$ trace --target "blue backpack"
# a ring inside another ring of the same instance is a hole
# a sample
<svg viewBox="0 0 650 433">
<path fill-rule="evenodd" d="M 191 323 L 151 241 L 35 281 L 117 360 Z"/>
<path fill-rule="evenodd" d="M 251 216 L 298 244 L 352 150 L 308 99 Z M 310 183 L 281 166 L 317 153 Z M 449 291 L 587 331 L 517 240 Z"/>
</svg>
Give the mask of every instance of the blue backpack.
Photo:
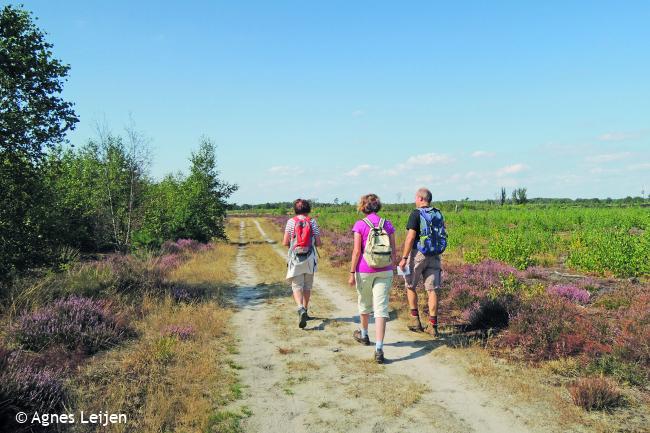
<svg viewBox="0 0 650 433">
<path fill-rule="evenodd" d="M 427 256 L 439 255 L 445 251 L 447 244 L 447 234 L 444 223 L 444 218 L 439 209 L 432 208 L 419 208 L 420 216 L 420 236 L 416 246 L 418 250 Z"/>
</svg>

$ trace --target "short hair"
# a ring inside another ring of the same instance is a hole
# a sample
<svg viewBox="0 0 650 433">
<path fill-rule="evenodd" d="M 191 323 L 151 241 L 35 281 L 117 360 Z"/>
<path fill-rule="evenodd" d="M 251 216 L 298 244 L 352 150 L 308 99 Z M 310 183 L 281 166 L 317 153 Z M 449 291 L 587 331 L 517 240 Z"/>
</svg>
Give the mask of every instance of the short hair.
<svg viewBox="0 0 650 433">
<path fill-rule="evenodd" d="M 430 190 L 426 188 L 422 187 L 423 188 L 418 189 L 415 195 L 421 198 L 426 202 L 431 204 L 432 198 L 432 194 Z"/>
<path fill-rule="evenodd" d="M 360 211 L 366 214 L 369 214 L 374 212 L 378 212 L 381 208 L 381 202 L 379 198 L 376 194 L 368 194 L 361 196 L 357 208 Z"/>
<path fill-rule="evenodd" d="M 296 215 L 310 214 L 311 208 L 309 201 L 304 199 L 299 198 L 294 201 L 294 211 Z"/>
</svg>

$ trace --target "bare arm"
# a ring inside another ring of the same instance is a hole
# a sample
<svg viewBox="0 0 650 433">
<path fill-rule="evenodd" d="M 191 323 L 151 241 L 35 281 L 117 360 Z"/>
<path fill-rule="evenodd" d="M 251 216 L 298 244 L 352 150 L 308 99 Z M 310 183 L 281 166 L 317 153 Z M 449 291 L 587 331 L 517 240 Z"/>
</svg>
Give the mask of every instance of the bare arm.
<svg viewBox="0 0 650 433">
<path fill-rule="evenodd" d="M 407 233 L 407 236 L 404 245 L 402 257 L 408 257 L 412 249 L 413 244 L 415 240 L 417 233 L 414 229 L 409 229 Z"/>
<path fill-rule="evenodd" d="M 290 235 L 287 231 L 286 233 L 285 231 L 283 241 L 283 245 L 288 247 L 290 244 Z"/>
<path fill-rule="evenodd" d="M 361 254 L 361 247 L 362 239 L 361 234 L 354 232 L 354 243 L 352 255 L 351 260 L 350 272 L 352 273 L 356 272 L 357 265 L 358 265 Z"/>
<path fill-rule="evenodd" d="M 393 266 L 397 264 L 398 263 L 397 258 L 397 252 L 396 247 L 395 234 L 391 233 L 389 236 L 390 245 L 392 254 L 391 255 L 391 262 Z"/>
<path fill-rule="evenodd" d="M 403 251 L 401 259 L 399 260 L 398 267 L 404 269 L 407 263 L 407 258 L 410 254 L 413 246 L 413 243 L 416 237 L 416 231 L 410 228 L 407 233 L 406 239 L 404 243 Z"/>
<path fill-rule="evenodd" d="M 320 235 L 319 236 L 315 236 L 315 246 L 317 247 L 321 247 L 322 245 L 322 241 Z"/>
</svg>

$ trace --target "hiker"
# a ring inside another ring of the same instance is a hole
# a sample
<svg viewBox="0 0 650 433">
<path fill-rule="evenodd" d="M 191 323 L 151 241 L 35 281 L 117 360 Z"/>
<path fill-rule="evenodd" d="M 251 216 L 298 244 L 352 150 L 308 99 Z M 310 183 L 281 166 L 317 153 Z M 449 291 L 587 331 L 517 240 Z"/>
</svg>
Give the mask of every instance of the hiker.
<svg viewBox="0 0 650 433">
<path fill-rule="evenodd" d="M 358 305 L 361 329 L 355 330 L 353 334 L 355 340 L 365 345 L 370 345 L 368 331 L 369 313 L 374 311 L 376 340 L 375 345 L 375 359 L 377 363 L 384 363 L 383 343 L 388 313 L 389 294 L 392 282 L 394 266 L 396 259 L 395 239 L 394 234 L 395 230 L 391 222 L 380 217 L 376 214 L 381 208 L 380 198 L 374 194 L 368 194 L 361 197 L 358 206 L 358 210 L 364 213 L 365 217 L 355 223 L 352 229 L 354 240 L 354 244 L 351 261 L 349 281 L 350 286 L 356 286 L 358 294 Z"/>
<path fill-rule="evenodd" d="M 405 283 L 410 313 L 408 328 L 416 332 L 425 332 L 434 336 L 438 336 L 438 323 L 437 319 L 438 307 L 438 295 L 441 285 L 441 260 L 440 255 L 446 247 L 447 241 L 447 236 L 442 213 L 437 209 L 431 206 L 432 194 L 427 188 L 421 188 L 416 191 L 415 200 L 416 209 L 411 212 L 406 226 L 407 236 L 404 245 L 402 257 L 398 266 L 405 271 Z M 418 299 L 416 288 L 420 280 L 423 280 L 425 289 L 428 293 L 429 323 L 426 329 L 421 324 L 418 309 Z M 408 269 L 404 269 L 408 263 Z"/>
<path fill-rule="evenodd" d="M 301 198 L 294 200 L 294 211 L 296 216 L 288 220 L 285 229 L 283 245 L 288 247 L 288 261 L 286 278 L 291 281 L 293 296 L 298 308 L 298 328 L 305 328 L 308 318 L 308 309 L 312 286 L 317 266 L 317 259 L 316 248 L 322 245 L 319 228 L 315 220 L 308 216 L 311 210 L 310 202 Z"/>
</svg>

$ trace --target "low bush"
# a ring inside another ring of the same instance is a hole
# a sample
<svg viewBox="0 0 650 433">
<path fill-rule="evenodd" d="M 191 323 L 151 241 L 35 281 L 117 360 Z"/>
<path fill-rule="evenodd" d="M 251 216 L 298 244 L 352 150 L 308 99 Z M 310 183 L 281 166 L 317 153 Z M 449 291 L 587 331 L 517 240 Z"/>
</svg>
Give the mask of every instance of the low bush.
<svg viewBox="0 0 650 433">
<path fill-rule="evenodd" d="M 97 300 L 81 297 L 71 297 L 56 302 L 46 307 L 24 314 L 10 327 L 9 336 L 21 347 L 28 350 L 40 351 L 54 345 L 60 345 L 69 349 L 80 349 L 89 355 L 113 346 L 133 335 L 133 330 L 129 327 L 125 317 L 115 313 L 107 301 Z"/>
<path fill-rule="evenodd" d="M 591 377 L 577 380 L 568 387 L 572 399 L 575 404 L 587 410 L 604 410 L 620 406 L 624 400 L 622 394 L 614 382 L 609 379 L 600 377 Z"/>
<path fill-rule="evenodd" d="M 597 375 L 605 375 L 613 377 L 619 382 L 632 385 L 643 386 L 648 383 L 647 370 L 640 364 L 627 362 L 614 354 L 607 354 L 594 359 L 587 365 L 586 372 Z"/>
<path fill-rule="evenodd" d="M 567 299 L 573 302 L 584 305 L 588 303 L 590 298 L 590 293 L 586 290 L 581 288 L 574 285 L 566 284 L 559 284 L 547 287 L 547 293 L 556 296 L 562 297 Z"/>
<path fill-rule="evenodd" d="M 468 330 L 473 330 L 502 329 L 507 327 L 509 322 L 509 315 L 506 306 L 498 300 L 484 299 L 472 307 L 467 316 L 469 324 Z"/>
<path fill-rule="evenodd" d="M 16 424 L 12 416 L 19 411 L 30 413 L 36 411 L 50 413 L 62 410 L 68 398 L 65 387 L 65 369 L 44 366 L 42 362 L 31 362 L 30 355 L 21 351 L 9 351 L 5 349 L 0 349 L 0 363 L 2 367 L 0 371 L 0 416 L 0 429 Z"/>
<path fill-rule="evenodd" d="M 516 348 L 522 352 L 527 359 L 534 360 L 547 360 L 580 354 L 597 355 L 610 352 L 611 348 L 607 345 L 601 332 L 583 315 L 575 304 L 562 297 L 543 296 L 536 299 L 529 303 L 522 304 L 519 311 L 511 321 L 508 330 L 499 337 L 496 344 L 501 347 Z"/>
</svg>

